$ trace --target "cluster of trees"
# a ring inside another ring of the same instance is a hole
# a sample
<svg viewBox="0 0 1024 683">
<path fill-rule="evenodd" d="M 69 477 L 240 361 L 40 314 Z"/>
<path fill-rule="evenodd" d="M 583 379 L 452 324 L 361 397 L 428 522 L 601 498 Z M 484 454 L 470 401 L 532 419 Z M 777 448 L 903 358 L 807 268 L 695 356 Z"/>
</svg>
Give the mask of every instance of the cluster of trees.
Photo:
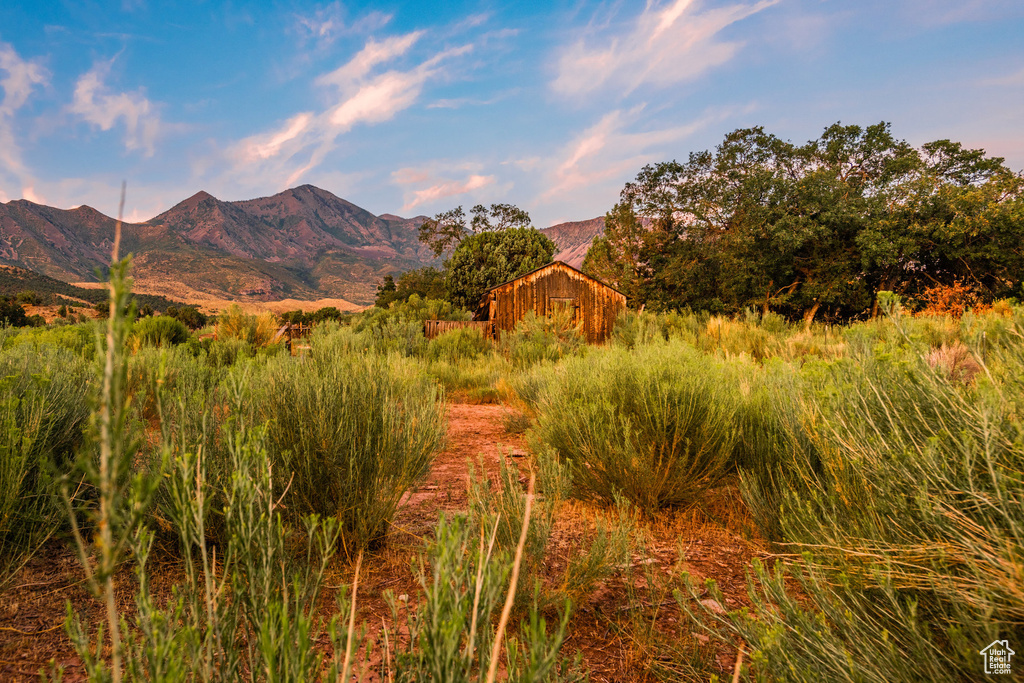
<svg viewBox="0 0 1024 683">
<path fill-rule="evenodd" d="M 326 321 L 339 321 L 345 316 L 337 307 L 327 306 L 310 312 L 305 312 L 301 310 L 296 310 L 283 313 L 279 317 L 283 323 L 296 324 L 305 324 L 309 325 Z"/>
<path fill-rule="evenodd" d="M 182 305 L 178 306 L 170 305 L 165 310 L 164 315 L 177 320 L 181 322 L 192 330 L 200 329 L 209 324 L 210 320 L 209 316 L 201 312 L 197 307 L 189 305 Z"/>
<path fill-rule="evenodd" d="M 22 304 L 13 298 L 9 297 L 0 297 L 0 326 L 22 327 L 34 324 L 33 320 L 27 316 L 26 312 Z M 33 316 L 34 319 L 39 316 Z"/>
<path fill-rule="evenodd" d="M 378 288 L 375 305 L 385 307 L 396 301 L 405 301 L 413 294 L 432 299 L 446 299 L 461 308 L 476 309 L 486 290 L 549 263 L 556 250 L 554 242 L 533 227 L 528 213 L 511 204 L 492 204 L 489 208 L 479 204 L 472 208 L 469 222 L 461 206 L 438 214 L 419 228 L 419 239 L 428 245 L 436 256 L 448 255 L 441 270 L 429 267 L 403 273 L 397 283 L 390 274 Z"/>
<path fill-rule="evenodd" d="M 444 272 L 432 266 L 427 266 L 422 268 L 405 272 L 401 274 L 396 282 L 393 276 L 389 274 L 384 277 L 382 284 L 378 286 L 375 303 L 377 307 L 387 308 L 394 301 L 407 301 L 411 295 L 416 294 L 425 299 L 445 299 L 447 295 Z"/>
<path fill-rule="evenodd" d="M 821 311 L 840 320 L 870 313 L 879 291 L 887 290 L 913 297 L 929 287 L 967 283 L 985 298 L 1019 296 L 1024 269 L 1024 178 L 1008 169 L 1001 159 L 944 139 L 916 148 L 894 137 L 887 123 L 867 127 L 832 125 L 820 138 L 799 146 L 753 127 L 728 134 L 716 150 L 691 154 L 686 163 L 670 162 L 646 166 L 622 191 L 619 202 L 606 216 L 605 235 L 594 240 L 583 269 L 625 292 L 633 304 L 659 309 L 688 307 L 728 313 L 752 306 L 810 320 Z"/>
</svg>

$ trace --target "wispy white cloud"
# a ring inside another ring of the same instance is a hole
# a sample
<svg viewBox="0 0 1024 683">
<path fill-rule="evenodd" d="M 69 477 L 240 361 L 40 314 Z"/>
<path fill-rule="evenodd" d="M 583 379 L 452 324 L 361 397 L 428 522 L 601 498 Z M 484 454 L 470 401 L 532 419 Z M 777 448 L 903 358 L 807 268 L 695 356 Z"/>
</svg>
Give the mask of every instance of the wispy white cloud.
<svg viewBox="0 0 1024 683">
<path fill-rule="evenodd" d="M 141 90 L 134 92 L 114 92 L 105 83 L 113 60 L 98 62 L 93 68 L 81 76 L 76 83 L 70 111 L 103 131 L 111 131 L 120 121 L 124 128 L 124 145 L 129 151 L 142 150 L 146 157 L 154 154 L 156 141 L 163 129 L 158 106 L 152 103 Z"/>
<path fill-rule="evenodd" d="M 515 88 L 498 93 L 490 98 L 475 98 L 471 97 L 455 98 L 444 98 L 435 100 L 427 105 L 427 109 L 456 109 L 466 106 L 488 106 L 507 99 L 520 92 L 520 89 Z"/>
<path fill-rule="evenodd" d="M 238 149 L 238 157 L 241 162 L 257 162 L 277 156 L 285 146 L 293 141 L 302 137 L 314 122 L 314 114 L 307 112 L 303 112 L 290 119 L 278 130 L 252 136 L 245 139 Z"/>
<path fill-rule="evenodd" d="M 1024 66 L 1016 71 L 1004 75 L 986 78 L 979 83 L 984 86 L 1007 87 L 1019 87 L 1024 86 Z"/>
<path fill-rule="evenodd" d="M 338 1 L 326 5 L 320 6 L 308 13 L 295 15 L 294 31 L 298 34 L 302 44 L 314 43 L 320 49 L 327 48 L 341 36 L 365 34 L 382 28 L 391 22 L 392 15 L 382 12 L 372 11 L 350 22 L 344 5 Z"/>
<path fill-rule="evenodd" d="M 405 35 L 391 37 L 381 42 L 371 38 L 360 52 L 355 55 L 350 61 L 333 71 L 318 77 L 315 81 L 315 85 L 326 86 L 335 86 L 344 90 L 356 85 L 370 73 L 377 66 L 390 61 L 405 54 L 423 35 L 423 31 L 416 31 Z"/>
<path fill-rule="evenodd" d="M 380 41 L 370 39 L 361 51 L 340 67 L 315 79 L 314 84 L 329 91 L 328 101 L 332 103 L 320 112 L 300 112 L 272 130 L 247 137 L 231 146 L 228 152 L 233 174 L 250 178 L 255 185 L 272 179 L 275 185 L 291 185 L 320 164 L 335 147 L 339 137 L 361 124 L 374 124 L 386 121 L 415 104 L 427 82 L 442 75 L 446 61 L 472 51 L 472 44 L 443 50 L 411 68 L 380 71 L 381 67 L 407 54 L 424 33 L 418 31 Z"/>
<path fill-rule="evenodd" d="M 0 106 L 0 115 L 10 115 L 25 104 L 33 89 L 38 85 L 48 84 L 49 74 L 38 62 L 23 60 L 8 43 L 0 43 L 0 70 L 5 71 L 5 76 L 0 79 L 0 86 L 4 91 L 4 96 Z"/>
<path fill-rule="evenodd" d="M 22 59 L 11 45 L 0 43 L 0 72 L 4 75 L 0 80 L 0 86 L 3 90 L 3 98 L 0 102 L 0 184 L 7 186 L 11 195 L 17 193 L 27 198 L 25 188 L 32 194 L 32 180 L 22 158 L 21 148 L 15 132 L 15 113 L 26 104 L 36 86 L 46 86 L 49 81 L 49 73 L 39 62 Z"/>
<path fill-rule="evenodd" d="M 419 185 L 431 183 L 426 187 L 409 191 L 406 195 L 405 203 L 402 210 L 409 211 L 420 205 L 429 204 L 440 199 L 466 194 L 486 187 L 495 183 L 497 176 L 472 173 L 462 179 L 450 180 L 440 180 L 434 177 L 430 172 L 420 169 L 405 168 L 393 173 L 392 178 L 398 185 Z"/>
<path fill-rule="evenodd" d="M 605 115 L 548 158 L 519 160 L 512 163 L 523 169 L 546 169 L 545 190 L 538 199 L 541 203 L 553 201 L 568 201 L 573 194 L 598 192 L 598 188 L 620 189 L 624 178 L 634 173 L 645 164 L 663 157 L 665 148 L 675 142 L 685 139 L 702 128 L 729 115 L 730 111 L 725 110 L 710 112 L 686 125 L 641 129 L 641 115 L 645 107 L 641 105 L 627 110 L 615 110 Z"/>
<path fill-rule="evenodd" d="M 739 4 L 702 9 L 699 0 L 676 0 L 666 5 L 649 4 L 624 33 L 616 34 L 604 30 L 578 40 L 563 50 L 558 63 L 557 76 L 551 85 L 556 92 L 565 96 L 580 96 L 605 88 L 629 92 L 642 85 L 667 86 L 695 78 L 734 57 L 743 43 L 722 40 L 719 35 L 723 29 L 775 4 L 780 0 L 761 0 L 753 4 Z"/>
</svg>

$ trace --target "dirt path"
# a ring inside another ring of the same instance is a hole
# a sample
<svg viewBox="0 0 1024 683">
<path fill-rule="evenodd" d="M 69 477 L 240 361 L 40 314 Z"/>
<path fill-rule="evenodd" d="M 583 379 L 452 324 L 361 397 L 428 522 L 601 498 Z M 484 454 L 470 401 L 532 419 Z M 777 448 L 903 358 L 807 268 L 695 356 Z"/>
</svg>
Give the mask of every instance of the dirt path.
<svg viewBox="0 0 1024 683">
<path fill-rule="evenodd" d="M 392 620 L 383 596 L 384 590 L 415 596 L 418 590 L 414 570 L 425 540 L 431 537 L 439 512 L 466 510 L 470 464 L 481 463 L 490 477 L 497 474 L 499 452 L 510 454 L 516 463 L 526 463 L 527 452 L 522 435 L 508 434 L 503 425 L 508 408 L 498 405 L 455 404 L 448 405 L 448 446 L 436 459 L 425 482 L 403 499 L 387 545 L 366 558 L 360 580 L 359 616 L 370 625 Z M 63 628 L 66 600 L 70 600 L 86 621 L 98 622 L 102 610 L 84 589 L 77 559 L 66 541 L 52 541 L 31 561 L 0 596 L 0 681 L 35 681 L 51 657 L 68 668 L 65 681 L 81 680 L 81 668 Z M 634 572 L 629 573 L 641 606 L 652 600 L 644 576 L 667 577 L 684 554 L 683 567 L 699 581 L 705 577 L 717 579 L 726 595 L 726 610 L 746 603 L 744 575 L 753 556 L 765 555 L 758 544 L 747 540 L 740 531 L 745 524 L 735 487 L 726 486 L 711 493 L 702 510 L 677 513 L 669 511 L 641 525 L 647 548 L 633 557 Z M 623 617 L 626 591 L 621 572 L 578 602 L 564 652 L 580 651 L 593 681 L 655 680 L 650 677 L 651 643 L 640 640 Z M 586 537 L 599 507 L 571 502 L 557 521 L 552 543 L 555 549 L 545 570 L 554 573 L 574 554 L 587 552 Z M 692 655 L 726 676 L 731 675 L 732 653 L 699 640 Z M 181 578 L 173 556 L 151 559 L 153 589 L 165 594 L 172 580 Z M 643 616 L 671 639 L 681 626 L 681 614 L 668 603 Z M 352 566 L 340 559 L 329 569 L 326 584 L 336 587 L 351 582 Z M 131 610 L 135 581 L 127 569 L 119 579 L 119 601 L 125 613 Z M 328 615 L 334 610 L 334 590 L 327 590 L 321 608 Z"/>
<path fill-rule="evenodd" d="M 465 511 L 468 504 L 468 488 L 471 464 L 475 470 L 482 464 L 487 476 L 497 475 L 500 453 L 508 454 L 515 460 L 524 460 L 527 454 L 522 437 L 506 433 L 502 422 L 510 409 L 499 405 L 480 405 L 457 403 L 448 405 L 448 441 L 446 449 L 436 458 L 425 482 L 403 499 L 394 525 L 420 535 L 434 527 L 439 510 Z"/>
</svg>

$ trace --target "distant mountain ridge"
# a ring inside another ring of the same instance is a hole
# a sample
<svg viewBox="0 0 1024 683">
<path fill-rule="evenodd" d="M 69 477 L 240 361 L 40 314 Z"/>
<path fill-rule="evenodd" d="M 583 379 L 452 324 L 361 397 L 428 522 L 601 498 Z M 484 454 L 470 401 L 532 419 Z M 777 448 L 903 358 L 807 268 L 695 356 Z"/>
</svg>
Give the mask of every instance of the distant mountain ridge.
<svg viewBox="0 0 1024 683">
<path fill-rule="evenodd" d="M 559 249 L 553 259 L 562 261 L 576 268 L 581 267 L 594 238 L 604 234 L 604 216 L 587 220 L 563 223 L 540 230 L 555 242 Z"/>
<path fill-rule="evenodd" d="M 267 197 L 238 201 L 223 201 L 202 190 L 146 222 L 123 225 L 121 251 L 134 253 L 133 276 L 147 291 L 182 299 L 192 292 L 246 300 L 341 298 L 361 305 L 373 302 L 377 284 L 385 275 L 437 263 L 429 248 L 418 240 L 418 228 L 428 217 L 405 218 L 391 214 L 376 215 L 313 185 L 304 185 Z M 94 281 L 109 263 L 115 220 L 85 205 L 67 211 L 16 199 L 0 206 L 0 263 L 25 268 L 65 282 Z M 556 258 L 579 266 L 593 237 L 603 231 L 603 218 L 555 226 L 542 230 L 560 246 Z"/>
</svg>

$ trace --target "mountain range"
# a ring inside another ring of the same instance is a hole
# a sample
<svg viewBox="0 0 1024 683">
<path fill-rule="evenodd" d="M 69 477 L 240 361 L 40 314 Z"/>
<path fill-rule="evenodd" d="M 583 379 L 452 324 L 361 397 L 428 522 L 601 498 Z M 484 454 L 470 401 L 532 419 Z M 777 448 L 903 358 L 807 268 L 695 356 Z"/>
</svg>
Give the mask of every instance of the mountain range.
<svg viewBox="0 0 1024 683">
<path fill-rule="evenodd" d="M 122 225 L 122 252 L 134 254 L 132 271 L 137 291 L 187 300 L 206 297 L 247 301 L 257 300 L 340 298 L 356 304 L 372 304 L 378 283 L 384 275 L 437 263 L 428 247 L 418 240 L 418 228 L 428 217 L 403 218 L 392 214 L 376 215 L 313 185 L 302 185 L 269 197 L 240 201 L 223 201 L 201 191 L 146 222 Z M 67 282 L 96 282 L 109 261 L 116 220 L 86 205 L 65 211 L 19 199 L 0 205 L 0 263 L 21 267 Z M 543 230 L 560 248 L 555 258 L 579 266 L 592 239 L 603 231 L 603 218 L 560 224 Z"/>
</svg>

